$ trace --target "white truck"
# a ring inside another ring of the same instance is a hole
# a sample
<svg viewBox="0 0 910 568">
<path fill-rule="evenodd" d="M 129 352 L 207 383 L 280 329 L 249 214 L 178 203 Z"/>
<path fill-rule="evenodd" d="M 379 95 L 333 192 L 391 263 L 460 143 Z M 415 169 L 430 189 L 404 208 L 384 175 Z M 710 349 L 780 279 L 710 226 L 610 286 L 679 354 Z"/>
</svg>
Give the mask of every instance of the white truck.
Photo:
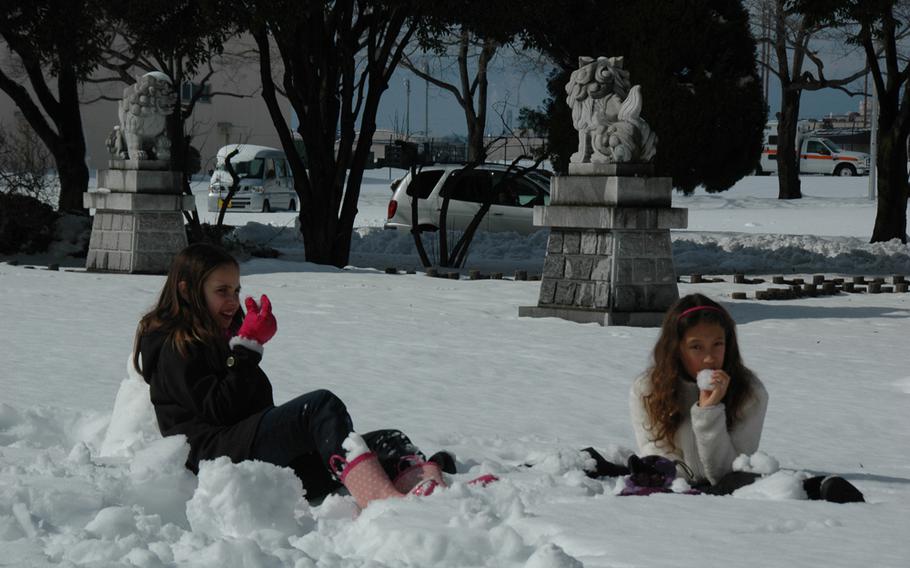
<svg viewBox="0 0 910 568">
<path fill-rule="evenodd" d="M 846 151 L 829 139 L 811 135 L 811 131 L 804 130 L 802 126 L 798 129 L 796 143 L 799 156 L 799 169 L 801 174 L 818 174 L 844 176 L 863 175 L 869 173 L 870 161 L 869 153 Z M 756 173 L 760 175 L 769 175 L 778 171 L 777 164 L 777 123 L 770 123 L 766 126 L 761 158 Z"/>
<path fill-rule="evenodd" d="M 218 212 L 232 184 L 231 175 L 225 170 L 225 158 L 229 152 L 238 149 L 238 153 L 230 159 L 232 166 L 239 179 L 239 186 L 237 191 L 228 203 L 227 208 L 231 211 L 244 211 L 269 212 L 275 209 L 297 210 L 297 196 L 294 189 L 293 178 L 284 152 L 275 148 L 246 144 L 233 144 L 220 148 L 216 156 L 216 164 L 210 180 L 208 196 L 208 211 Z"/>
</svg>

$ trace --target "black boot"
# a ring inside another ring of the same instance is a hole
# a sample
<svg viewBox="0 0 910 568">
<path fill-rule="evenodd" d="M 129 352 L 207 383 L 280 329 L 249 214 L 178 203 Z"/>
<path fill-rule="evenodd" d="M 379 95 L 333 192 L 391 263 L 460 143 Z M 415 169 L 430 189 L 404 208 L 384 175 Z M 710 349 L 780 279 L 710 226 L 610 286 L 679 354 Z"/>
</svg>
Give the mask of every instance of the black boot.
<svg viewBox="0 0 910 568">
<path fill-rule="evenodd" d="M 820 488 L 820 495 L 823 500 L 835 503 L 846 503 L 865 502 L 863 495 L 856 487 L 842 477 L 836 476 L 826 477 L 821 483 Z"/>
<path fill-rule="evenodd" d="M 595 471 L 585 471 L 586 475 L 591 478 L 608 477 L 616 477 L 630 474 L 630 469 L 626 466 L 614 464 L 607 461 L 604 457 L 591 447 L 581 450 L 595 460 Z"/>
<path fill-rule="evenodd" d="M 456 466 L 454 457 L 450 452 L 444 451 L 439 451 L 432 455 L 428 460 L 429 462 L 433 462 L 437 464 L 443 472 L 450 474 L 456 474 Z"/>
</svg>

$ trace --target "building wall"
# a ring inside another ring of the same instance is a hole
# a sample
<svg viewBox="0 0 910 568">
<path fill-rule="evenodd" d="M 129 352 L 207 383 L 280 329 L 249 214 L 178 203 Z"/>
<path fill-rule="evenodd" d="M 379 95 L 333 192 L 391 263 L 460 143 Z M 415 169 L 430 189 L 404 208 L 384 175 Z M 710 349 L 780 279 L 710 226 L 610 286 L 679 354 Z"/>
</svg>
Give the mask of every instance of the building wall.
<svg viewBox="0 0 910 568">
<path fill-rule="evenodd" d="M 254 58 L 238 62 L 235 58 L 224 62 L 210 79 L 212 93 L 225 92 L 248 95 L 242 98 L 215 94 L 208 103 L 197 102 L 193 115 L 186 123 L 187 131 L 193 135 L 193 145 L 200 150 L 204 172 L 213 167 L 216 151 L 225 144 L 243 142 L 280 148 L 280 141 L 260 92 L 258 60 Z M 117 107 L 125 86 L 122 82 L 102 85 L 90 84 L 83 85 L 82 100 L 87 101 L 82 107 L 82 119 L 87 148 L 87 163 L 92 172 L 100 168 L 105 168 L 110 157 L 106 145 L 107 138 L 118 119 Z M 17 107 L 5 93 L 0 90 L 0 124 L 8 130 L 19 120 Z M 247 42 L 235 39 L 225 51 L 237 51 L 250 46 Z M 280 97 L 286 123 L 290 122 L 289 104 Z M 98 100 L 101 95 L 118 100 Z M 144 72 L 136 71 L 135 76 L 139 76 Z"/>
</svg>

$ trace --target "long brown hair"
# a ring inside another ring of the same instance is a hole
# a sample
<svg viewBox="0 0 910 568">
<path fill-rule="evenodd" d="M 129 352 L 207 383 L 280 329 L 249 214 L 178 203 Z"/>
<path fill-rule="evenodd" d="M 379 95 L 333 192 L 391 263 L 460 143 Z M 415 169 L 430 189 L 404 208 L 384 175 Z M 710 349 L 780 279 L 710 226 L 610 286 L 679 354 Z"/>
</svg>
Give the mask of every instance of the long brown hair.
<svg viewBox="0 0 910 568">
<path fill-rule="evenodd" d="M 737 340 L 735 323 L 727 311 L 717 303 L 702 294 L 692 294 L 679 299 L 667 312 L 662 323 L 661 332 L 653 351 L 653 364 L 647 371 L 651 385 L 651 392 L 643 397 L 644 406 L 650 419 L 651 433 L 655 441 L 660 441 L 675 450 L 674 437 L 683 419 L 678 383 L 682 378 L 695 379 L 688 376 L 680 356 L 681 343 L 687 331 L 701 323 L 719 324 L 725 332 L 725 349 L 723 370 L 730 376 L 731 380 L 723 400 L 728 428 L 735 423 L 743 406 L 752 394 L 755 374 L 743 364 Z M 714 309 L 704 309 L 683 313 L 698 306 L 707 306 Z"/>
<path fill-rule="evenodd" d="M 223 340 L 223 332 L 208 310 L 202 286 L 211 273 L 222 266 L 231 265 L 238 267 L 237 261 L 226 251 L 216 246 L 204 243 L 196 243 L 185 248 L 174 258 L 156 305 L 142 317 L 138 325 L 134 341 L 133 366 L 141 374 L 139 343 L 143 334 L 160 329 L 168 334 L 168 339 L 181 356 L 186 356 L 189 345 L 194 342 L 218 346 Z M 235 316 L 235 327 L 243 319 L 242 309 Z M 181 293 L 180 282 L 185 283 L 185 293 Z"/>
</svg>

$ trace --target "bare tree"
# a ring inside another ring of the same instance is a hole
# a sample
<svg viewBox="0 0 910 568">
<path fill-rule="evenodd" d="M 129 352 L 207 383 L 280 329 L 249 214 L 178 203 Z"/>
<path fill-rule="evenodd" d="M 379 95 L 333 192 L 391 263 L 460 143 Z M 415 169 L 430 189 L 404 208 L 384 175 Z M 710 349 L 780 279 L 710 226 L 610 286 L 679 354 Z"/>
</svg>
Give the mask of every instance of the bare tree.
<svg viewBox="0 0 910 568">
<path fill-rule="evenodd" d="M 483 162 L 486 157 L 484 150 L 484 135 L 486 127 L 488 100 L 488 69 L 500 45 L 495 39 L 481 37 L 466 28 L 462 27 L 439 41 L 436 49 L 430 55 L 425 51 L 419 57 L 420 49 L 416 47 L 402 58 L 401 65 L 419 77 L 451 94 L 462 109 L 465 116 L 468 136 L 468 152 L 467 161 L 472 162 Z M 454 53 L 454 69 L 442 58 L 438 57 L 438 53 Z M 430 60 L 436 64 L 436 68 L 431 71 L 429 65 Z M 446 78 L 451 74 L 456 74 L 458 80 Z"/>
<path fill-rule="evenodd" d="M 768 59 L 759 62 L 762 67 L 777 77 L 780 83 L 781 105 L 777 123 L 777 159 L 780 199 L 798 199 L 802 197 L 799 174 L 799 151 L 797 137 L 801 97 L 803 92 L 834 88 L 855 96 L 863 94 L 851 90 L 847 87 L 866 73 L 865 66 L 841 77 L 831 78 L 827 76 L 820 45 L 845 45 L 845 35 L 829 23 L 810 23 L 808 19 L 797 11 L 795 2 L 791 0 L 756 0 L 751 3 L 755 33 L 758 43 L 770 47 Z"/>
<path fill-rule="evenodd" d="M 49 204 L 56 196 L 59 186 L 57 178 L 52 172 L 53 160 L 48 149 L 25 120 L 21 119 L 11 131 L 0 125 L 0 192 L 25 195 Z"/>
</svg>

